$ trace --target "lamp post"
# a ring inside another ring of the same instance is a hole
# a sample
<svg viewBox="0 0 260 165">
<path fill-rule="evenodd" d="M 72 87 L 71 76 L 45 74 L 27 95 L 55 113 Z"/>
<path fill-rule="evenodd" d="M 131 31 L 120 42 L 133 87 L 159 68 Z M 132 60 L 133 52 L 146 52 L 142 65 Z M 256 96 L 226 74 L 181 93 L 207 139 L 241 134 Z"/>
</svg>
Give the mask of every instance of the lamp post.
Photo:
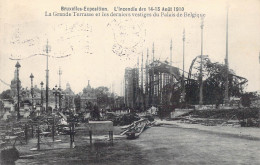
<svg viewBox="0 0 260 165">
<path fill-rule="evenodd" d="M 34 77 L 32 73 L 31 73 L 30 77 L 31 81 L 31 89 L 32 103 L 32 109 L 33 111 L 34 99 L 33 101 L 34 96 L 32 95 L 34 95 L 33 86 L 33 79 Z"/>
<path fill-rule="evenodd" d="M 41 80 L 40 86 L 41 84 L 41 106 L 43 110 L 43 86 L 44 84 Z"/>
<path fill-rule="evenodd" d="M 17 70 L 17 120 L 21 119 L 20 118 L 20 104 L 19 89 L 20 87 L 19 86 L 20 82 L 19 77 L 19 69 L 21 66 L 17 60 L 17 62 L 15 66 Z"/>
</svg>

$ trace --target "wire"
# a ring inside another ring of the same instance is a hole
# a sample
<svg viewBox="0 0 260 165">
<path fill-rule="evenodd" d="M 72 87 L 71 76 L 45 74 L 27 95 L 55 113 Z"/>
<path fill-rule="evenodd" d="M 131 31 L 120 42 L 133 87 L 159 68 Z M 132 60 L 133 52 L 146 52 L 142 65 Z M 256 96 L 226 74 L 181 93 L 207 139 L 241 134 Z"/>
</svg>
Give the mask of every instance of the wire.
<svg viewBox="0 0 260 165">
<path fill-rule="evenodd" d="M 21 58 L 11 58 L 11 57 L 8 59 L 13 60 L 22 60 L 30 58 L 36 56 L 40 55 L 43 56 L 47 56 L 47 54 L 34 54 L 27 57 Z M 59 56 L 54 56 L 48 55 L 49 57 L 56 58 L 65 58 L 71 56 L 71 54 L 67 54 L 69 55 Z"/>
<path fill-rule="evenodd" d="M 0 80 L 3 84 L 4 84 L 8 86 L 10 86 L 10 84 L 8 84 L 1 79 Z"/>
</svg>

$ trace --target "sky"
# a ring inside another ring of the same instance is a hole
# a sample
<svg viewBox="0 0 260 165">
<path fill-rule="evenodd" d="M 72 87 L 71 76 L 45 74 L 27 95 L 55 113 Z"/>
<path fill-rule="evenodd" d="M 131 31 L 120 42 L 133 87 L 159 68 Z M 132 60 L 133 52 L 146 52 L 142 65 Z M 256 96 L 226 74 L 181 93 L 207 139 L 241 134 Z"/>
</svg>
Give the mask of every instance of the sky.
<svg viewBox="0 0 260 165">
<path fill-rule="evenodd" d="M 141 7 L 145 8 L 152 7 L 184 7 L 186 13 L 205 14 L 203 34 L 203 54 L 208 55 L 212 62 L 224 63 L 226 52 L 226 20 L 227 6 L 229 6 L 228 50 L 229 56 L 229 67 L 238 75 L 248 79 L 247 91 L 260 90 L 260 68 L 259 63 L 260 41 L 260 1 L 256 0 L 216 1 L 193 0 L 157 1 L 148 0 L 140 1 L 96 1 L 80 0 L 70 1 L 66 0 L 52 1 L 27 0 L 22 2 L 17 0 L 11 1 L 4 0 L 0 2 L 0 92 L 10 88 L 1 81 L 5 81 L 9 85 L 14 76 L 15 65 L 18 58 L 21 65 L 20 72 L 20 78 L 23 87 L 30 87 L 30 74 L 34 74 L 34 85 L 40 86 L 41 81 L 46 82 L 46 59 L 45 52 L 47 41 L 50 48 L 49 66 L 50 74 L 49 86 L 51 90 L 59 81 L 58 75 L 59 67 L 62 71 L 61 80 L 61 86 L 64 90 L 67 82 L 76 93 L 82 92 L 83 88 L 87 86 L 89 79 L 91 87 L 106 86 L 118 94 L 122 95 L 122 84 L 125 67 L 133 67 L 139 59 L 141 65 L 142 53 L 145 61 L 147 56 L 147 49 L 150 59 L 152 54 L 152 46 L 154 42 L 154 57 L 163 61 L 170 59 L 170 43 L 172 39 L 172 50 L 173 66 L 182 67 L 183 41 L 182 43 L 183 32 L 185 28 L 185 71 L 188 71 L 192 61 L 195 57 L 201 54 L 201 18 L 184 17 L 180 18 L 174 17 L 101 17 L 71 17 L 45 16 L 45 12 L 60 12 L 61 6 L 70 7 L 79 6 L 94 7 L 98 6 L 108 8 L 108 13 L 113 12 L 114 7 Z"/>
</svg>

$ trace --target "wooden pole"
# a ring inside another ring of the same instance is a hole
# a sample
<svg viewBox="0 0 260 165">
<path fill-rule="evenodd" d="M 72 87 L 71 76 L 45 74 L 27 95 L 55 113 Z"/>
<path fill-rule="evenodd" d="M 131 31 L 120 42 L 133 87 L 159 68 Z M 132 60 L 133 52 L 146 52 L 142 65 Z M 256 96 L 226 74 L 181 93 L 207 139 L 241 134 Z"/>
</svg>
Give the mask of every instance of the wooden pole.
<svg viewBox="0 0 260 165">
<path fill-rule="evenodd" d="M 28 142 L 28 127 L 26 123 L 25 125 L 25 129 L 24 134 L 25 132 L 25 139 L 27 145 Z"/>
<path fill-rule="evenodd" d="M 113 146 L 113 131 L 111 131 L 111 142 Z"/>
<path fill-rule="evenodd" d="M 74 129 L 74 123 L 70 123 L 70 148 L 74 148 L 74 132 L 75 134 Z"/>
<path fill-rule="evenodd" d="M 70 122 L 70 128 L 69 126 L 70 130 L 70 148 L 73 148 L 72 143 L 73 143 L 72 134 L 72 126 Z"/>
<path fill-rule="evenodd" d="M 92 144 L 92 131 L 89 131 L 90 141 L 91 146 Z"/>
<path fill-rule="evenodd" d="M 40 150 L 40 133 L 39 126 L 38 124 L 37 136 L 38 140 L 37 141 L 37 150 Z"/>
<path fill-rule="evenodd" d="M 75 124 L 73 122 L 72 128 L 73 134 L 72 139 L 74 145 L 75 140 L 74 142 L 75 130 Z"/>
<path fill-rule="evenodd" d="M 31 128 L 32 132 L 31 130 L 32 135 L 32 139 L 34 137 L 33 133 L 34 135 L 33 125 L 32 123 Z"/>
<path fill-rule="evenodd" d="M 54 124 L 55 120 L 53 116 L 53 120 L 52 131 L 52 139 L 54 143 L 54 138 L 55 130 L 55 125 Z"/>
</svg>

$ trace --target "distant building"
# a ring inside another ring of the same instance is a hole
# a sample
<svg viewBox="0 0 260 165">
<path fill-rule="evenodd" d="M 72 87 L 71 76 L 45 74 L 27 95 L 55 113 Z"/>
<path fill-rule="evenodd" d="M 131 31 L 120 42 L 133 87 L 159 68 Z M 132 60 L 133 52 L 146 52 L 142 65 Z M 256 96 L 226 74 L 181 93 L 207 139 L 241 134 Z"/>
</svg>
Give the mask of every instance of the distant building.
<svg viewBox="0 0 260 165">
<path fill-rule="evenodd" d="M 74 109 L 75 105 L 74 106 L 74 101 L 75 95 L 71 88 L 69 83 L 66 84 L 66 89 L 63 91 L 62 92 L 63 97 L 62 102 L 62 108 L 65 109 L 70 109 L 68 110 Z"/>
<path fill-rule="evenodd" d="M 89 81 L 88 80 L 88 85 L 87 87 L 83 89 L 83 92 L 81 96 L 80 95 L 81 107 L 81 111 L 86 111 L 84 110 L 89 109 L 95 105 L 97 105 L 97 98 L 94 88 L 91 88 Z"/>
</svg>

